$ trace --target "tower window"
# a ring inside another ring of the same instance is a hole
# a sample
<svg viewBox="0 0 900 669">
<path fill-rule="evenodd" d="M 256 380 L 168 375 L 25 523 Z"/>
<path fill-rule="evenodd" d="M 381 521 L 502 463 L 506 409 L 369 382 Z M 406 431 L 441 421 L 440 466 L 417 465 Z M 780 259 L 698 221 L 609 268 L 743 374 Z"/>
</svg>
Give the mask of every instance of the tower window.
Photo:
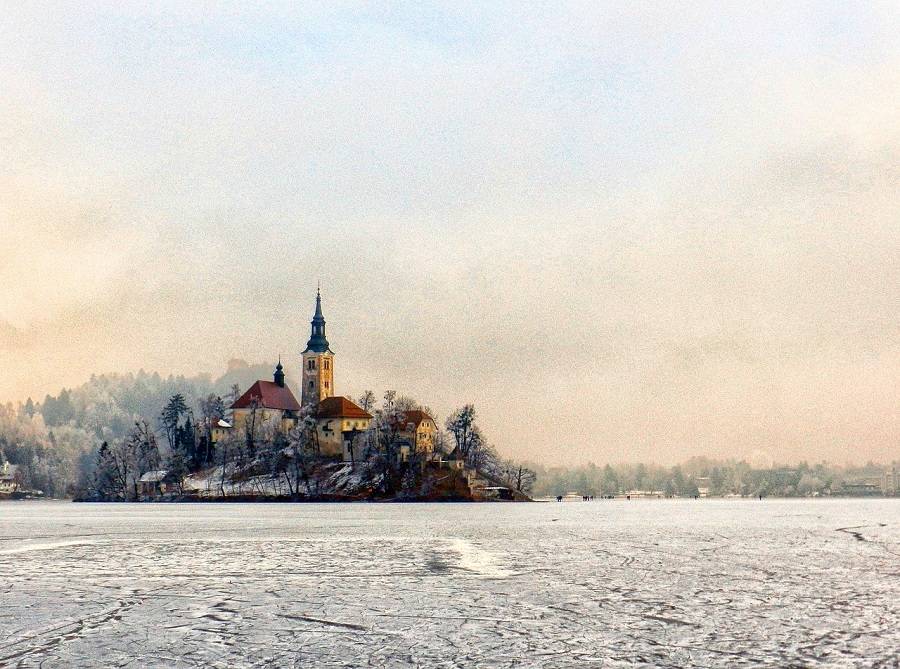
<svg viewBox="0 0 900 669">
<path fill-rule="evenodd" d="M 311 379 L 309 382 L 309 388 L 312 389 L 313 389 L 314 385 L 314 383 Z"/>
<path fill-rule="evenodd" d="M 309 359 L 307 365 L 309 370 L 314 370 L 315 368 L 315 359 Z"/>
<path fill-rule="evenodd" d="M 329 370 L 330 368 L 329 360 L 325 358 L 324 363 L 324 368 L 325 370 Z"/>
<path fill-rule="evenodd" d="M 325 381 L 325 383 L 324 384 L 326 389 L 330 388 L 329 387 L 329 381 Z"/>
</svg>

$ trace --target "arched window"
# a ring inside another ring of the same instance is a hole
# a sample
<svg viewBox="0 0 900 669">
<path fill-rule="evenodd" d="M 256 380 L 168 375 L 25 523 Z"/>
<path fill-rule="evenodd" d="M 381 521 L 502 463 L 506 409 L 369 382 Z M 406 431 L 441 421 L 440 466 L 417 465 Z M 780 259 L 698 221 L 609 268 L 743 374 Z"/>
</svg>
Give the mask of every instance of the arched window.
<svg viewBox="0 0 900 669">
<path fill-rule="evenodd" d="M 308 368 L 309 370 L 313 370 L 316 368 L 315 359 L 312 358 L 308 360 Z"/>
<path fill-rule="evenodd" d="M 330 361 L 327 359 L 326 359 L 322 362 L 324 362 L 324 368 L 325 370 L 329 370 L 330 368 Z"/>
</svg>

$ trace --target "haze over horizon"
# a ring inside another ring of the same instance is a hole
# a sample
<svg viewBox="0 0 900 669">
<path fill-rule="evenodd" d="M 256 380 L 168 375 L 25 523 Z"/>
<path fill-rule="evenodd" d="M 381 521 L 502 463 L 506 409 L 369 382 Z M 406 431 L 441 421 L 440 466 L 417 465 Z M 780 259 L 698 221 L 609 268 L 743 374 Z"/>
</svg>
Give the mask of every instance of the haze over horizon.
<svg viewBox="0 0 900 669">
<path fill-rule="evenodd" d="M 0 26 L 0 401 L 21 401 L 85 382 L 92 373 L 222 374 L 231 357 L 255 363 L 282 358 L 294 373 L 307 338 L 319 279 L 338 395 L 393 388 L 431 406 L 441 414 L 473 401 L 487 436 L 507 456 L 550 464 L 642 460 L 670 464 L 694 455 L 741 458 L 763 450 L 778 462 L 900 459 L 900 137 L 900 8 L 894 3 L 755 3 L 742 8 L 700 3 L 669 8 L 592 3 L 337 4 L 303 10 L 277 1 L 261 11 L 235 4 L 117 3 L 80 7 L 42 2 L 5 7 Z"/>
</svg>

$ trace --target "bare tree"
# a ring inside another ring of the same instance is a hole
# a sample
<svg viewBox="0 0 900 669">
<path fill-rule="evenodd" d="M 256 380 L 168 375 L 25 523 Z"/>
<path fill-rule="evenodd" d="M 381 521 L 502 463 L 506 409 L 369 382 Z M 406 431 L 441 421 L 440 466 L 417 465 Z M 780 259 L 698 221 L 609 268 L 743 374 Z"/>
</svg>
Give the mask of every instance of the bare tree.
<svg viewBox="0 0 900 669">
<path fill-rule="evenodd" d="M 367 389 L 360 397 L 358 401 L 358 405 L 366 412 L 371 412 L 374 408 L 376 397 L 373 391 Z"/>
<path fill-rule="evenodd" d="M 395 486 L 395 480 L 400 464 L 401 432 L 403 428 L 400 422 L 401 411 L 397 407 L 396 399 L 398 394 L 393 390 L 387 390 L 384 395 L 381 408 L 375 411 L 375 421 L 374 442 L 370 459 L 371 466 L 381 477 L 380 486 L 383 492 L 391 492 Z"/>
<path fill-rule="evenodd" d="M 244 422 L 244 432 L 246 449 L 248 456 L 252 459 L 255 455 L 255 446 L 261 421 L 260 403 L 259 399 L 254 397 L 250 400 L 249 411 Z"/>
<path fill-rule="evenodd" d="M 299 494 L 299 481 L 303 481 L 307 494 L 313 494 L 312 481 L 313 483 L 312 471 L 319 460 L 318 427 L 312 407 L 306 407 L 303 411 L 297 425 L 287 435 L 287 448 L 290 466 L 285 468 L 285 476 L 292 495 Z M 315 479 L 315 493 L 319 492 L 318 479 Z M 293 475 L 293 486 L 290 484 Z"/>
<path fill-rule="evenodd" d="M 242 448 L 243 438 L 239 435 L 230 432 L 226 436 L 219 440 L 216 445 L 217 464 L 219 477 L 219 488 L 220 496 L 227 497 L 225 486 L 226 479 L 228 479 L 233 469 L 233 464 Z"/>
<path fill-rule="evenodd" d="M 415 399 L 411 397 L 403 395 L 395 396 L 394 403 L 394 409 L 398 412 L 406 412 L 421 409 L 421 407 Z"/>
<path fill-rule="evenodd" d="M 120 492 L 122 498 L 127 499 L 131 497 L 130 492 L 132 488 L 131 483 L 134 482 L 135 496 L 137 484 L 132 465 L 132 454 L 130 450 L 123 441 L 115 442 L 110 450 L 112 458 L 113 470 L 113 477 L 116 487 Z"/>
<path fill-rule="evenodd" d="M 199 400 L 202 424 L 204 429 L 204 440 L 205 446 L 202 458 L 204 463 L 208 464 L 212 458 L 212 431 L 217 425 L 219 421 L 224 419 L 226 414 L 225 404 L 221 396 L 210 394 L 204 399 Z"/>
<path fill-rule="evenodd" d="M 159 469 L 161 460 L 155 434 L 145 419 L 136 422 L 126 438 L 125 444 L 129 459 L 133 462 L 135 471 L 135 478 L 139 479 L 145 473 Z"/>
<path fill-rule="evenodd" d="M 461 458 L 466 459 L 474 444 L 480 440 L 480 434 L 476 431 L 474 405 L 468 404 L 454 412 L 447 419 L 445 425 L 446 429 L 453 438 L 455 449 Z"/>
<path fill-rule="evenodd" d="M 535 472 L 521 464 L 516 463 L 512 461 L 505 461 L 502 466 L 502 478 L 506 484 L 516 490 L 525 494 L 529 494 L 536 480 L 536 476 Z"/>
<path fill-rule="evenodd" d="M 231 408 L 236 401 L 241 397 L 241 393 L 239 385 L 235 382 L 230 388 L 224 399 L 227 410 L 231 412 Z M 227 413 L 226 416 L 231 416 L 234 414 L 230 413 Z"/>
</svg>

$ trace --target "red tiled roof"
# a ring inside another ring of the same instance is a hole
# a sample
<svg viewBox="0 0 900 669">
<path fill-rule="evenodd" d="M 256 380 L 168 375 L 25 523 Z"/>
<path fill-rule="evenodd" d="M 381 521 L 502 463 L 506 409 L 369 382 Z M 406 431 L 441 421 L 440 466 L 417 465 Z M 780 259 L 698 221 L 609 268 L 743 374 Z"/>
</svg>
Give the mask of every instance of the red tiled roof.
<svg viewBox="0 0 900 669">
<path fill-rule="evenodd" d="M 330 397 L 322 400 L 318 406 L 316 415 L 320 418 L 348 418 L 371 419 L 373 416 L 351 401 L 344 397 Z"/>
<path fill-rule="evenodd" d="M 289 388 L 280 386 L 273 382 L 260 380 L 256 382 L 232 405 L 231 409 L 244 408 L 249 408 L 254 400 L 258 400 L 260 408 L 297 411 L 302 408 Z"/>
<path fill-rule="evenodd" d="M 398 414 L 398 423 L 404 430 L 408 424 L 411 423 L 417 428 L 424 420 L 433 420 L 429 414 L 421 410 L 411 410 Z"/>
</svg>

